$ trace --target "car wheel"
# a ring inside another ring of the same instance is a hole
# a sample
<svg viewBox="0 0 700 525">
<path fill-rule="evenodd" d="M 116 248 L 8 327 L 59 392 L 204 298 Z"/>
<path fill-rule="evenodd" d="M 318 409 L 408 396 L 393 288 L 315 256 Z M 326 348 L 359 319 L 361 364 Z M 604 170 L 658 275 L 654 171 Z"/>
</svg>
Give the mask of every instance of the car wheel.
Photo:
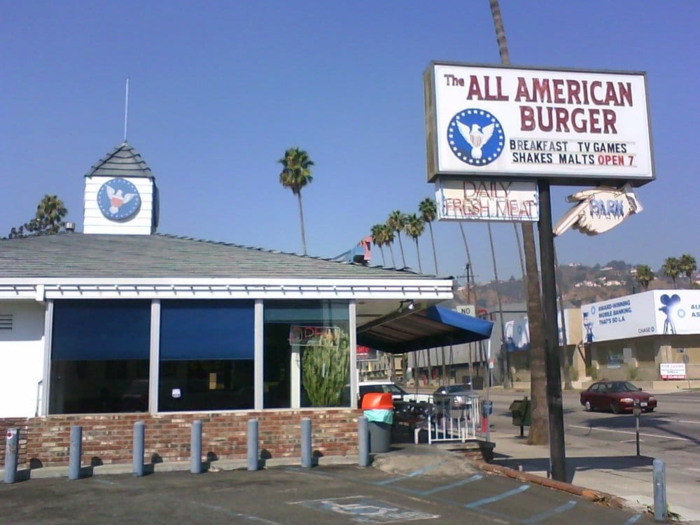
<svg viewBox="0 0 700 525">
<path fill-rule="evenodd" d="M 621 410 L 618 404 L 616 403 L 611 403 L 611 411 L 615 414 L 620 414 L 621 412 Z"/>
<path fill-rule="evenodd" d="M 586 401 L 584 407 L 585 407 L 585 411 L 590 412 L 592 411 L 592 407 L 590 401 Z"/>
</svg>

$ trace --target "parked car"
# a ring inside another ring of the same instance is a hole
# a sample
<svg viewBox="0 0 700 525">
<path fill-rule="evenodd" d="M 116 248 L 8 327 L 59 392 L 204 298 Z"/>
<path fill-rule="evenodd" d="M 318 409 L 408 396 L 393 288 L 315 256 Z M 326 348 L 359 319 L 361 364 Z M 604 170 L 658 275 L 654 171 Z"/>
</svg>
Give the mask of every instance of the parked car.
<svg viewBox="0 0 700 525">
<path fill-rule="evenodd" d="M 639 400 L 640 406 L 645 412 L 652 412 L 657 406 L 657 401 L 655 397 L 632 384 L 626 381 L 600 381 L 592 384 L 587 390 L 580 393 L 580 403 L 584 406 L 586 411 L 601 410 L 610 410 L 616 414 L 633 411 L 635 400 Z"/>
<path fill-rule="evenodd" d="M 470 394 L 474 394 L 469 384 L 460 384 L 456 385 L 440 386 L 433 394 L 433 402 L 437 405 L 445 405 L 450 399 L 451 403 L 450 408 L 463 408 L 467 403 Z"/>
</svg>

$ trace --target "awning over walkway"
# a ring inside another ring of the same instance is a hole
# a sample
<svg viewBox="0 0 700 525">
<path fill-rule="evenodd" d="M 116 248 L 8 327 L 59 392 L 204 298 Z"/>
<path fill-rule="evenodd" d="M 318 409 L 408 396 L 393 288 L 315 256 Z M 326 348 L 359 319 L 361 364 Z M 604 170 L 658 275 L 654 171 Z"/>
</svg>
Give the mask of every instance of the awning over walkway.
<svg viewBox="0 0 700 525">
<path fill-rule="evenodd" d="M 449 309 L 437 306 L 432 307 L 406 315 L 399 315 L 387 316 L 358 328 L 357 339 L 357 344 L 383 351 L 393 353 L 401 353 L 425 349 L 479 341 L 490 338 L 493 327 L 492 322 L 465 315 Z"/>
</svg>

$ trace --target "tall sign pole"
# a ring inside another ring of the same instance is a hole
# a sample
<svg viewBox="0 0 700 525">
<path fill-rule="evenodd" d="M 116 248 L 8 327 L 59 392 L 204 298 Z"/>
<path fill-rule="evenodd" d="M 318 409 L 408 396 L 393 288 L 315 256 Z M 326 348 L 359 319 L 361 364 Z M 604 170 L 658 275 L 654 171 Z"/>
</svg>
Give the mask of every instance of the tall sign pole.
<svg viewBox="0 0 700 525">
<path fill-rule="evenodd" d="M 538 223 L 542 279 L 543 309 L 545 332 L 546 371 L 547 381 L 547 399 L 549 419 L 549 435 L 551 474 L 554 480 L 565 481 L 566 477 L 561 375 L 558 351 L 558 334 L 556 300 L 556 288 L 554 250 L 550 190 L 549 182 L 543 178 L 538 181 L 540 214 Z M 489 0 L 495 26 L 501 62 L 505 67 L 510 65 L 509 54 L 503 21 L 498 0 Z"/>
<path fill-rule="evenodd" d="M 547 400 L 549 416 L 549 430 L 551 473 L 553 479 L 560 481 L 566 481 L 565 449 L 560 362 L 558 348 L 558 326 L 556 296 L 556 282 L 550 186 L 549 180 L 544 179 L 538 181 L 540 205 L 539 235 L 545 338 L 547 389 Z"/>
</svg>

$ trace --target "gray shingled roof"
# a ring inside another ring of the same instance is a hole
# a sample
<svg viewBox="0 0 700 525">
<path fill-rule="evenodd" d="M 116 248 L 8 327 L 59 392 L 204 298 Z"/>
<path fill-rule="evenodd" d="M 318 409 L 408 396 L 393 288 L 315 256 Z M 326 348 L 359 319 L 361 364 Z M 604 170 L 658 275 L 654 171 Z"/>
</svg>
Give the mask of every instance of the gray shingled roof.
<svg viewBox="0 0 700 525">
<path fill-rule="evenodd" d="M 97 162 L 85 176 L 87 177 L 98 176 L 121 177 L 139 177 L 154 178 L 150 169 L 141 156 L 128 142 L 124 142 Z"/>
<path fill-rule="evenodd" d="M 375 279 L 422 279 L 429 277 L 411 271 L 368 267 L 360 265 L 230 244 L 165 235 L 109 235 L 70 233 L 63 233 L 57 235 L 0 240 L 0 279 L 13 278 L 224 278 Z"/>
</svg>

